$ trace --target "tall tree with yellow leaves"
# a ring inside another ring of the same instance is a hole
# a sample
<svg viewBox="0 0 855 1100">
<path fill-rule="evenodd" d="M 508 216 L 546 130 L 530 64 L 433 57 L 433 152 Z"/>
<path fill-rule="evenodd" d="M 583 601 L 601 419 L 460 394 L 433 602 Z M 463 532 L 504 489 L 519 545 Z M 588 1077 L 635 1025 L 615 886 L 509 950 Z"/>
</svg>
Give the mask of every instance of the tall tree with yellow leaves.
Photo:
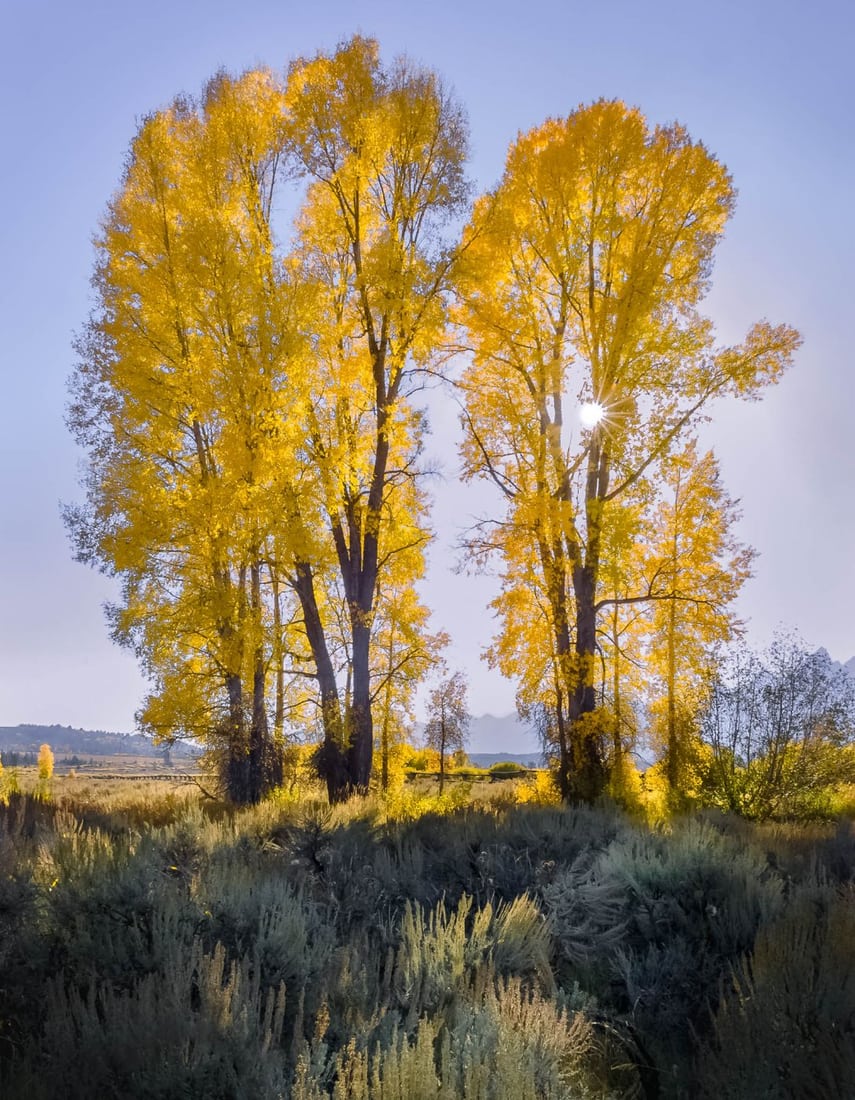
<svg viewBox="0 0 855 1100">
<path fill-rule="evenodd" d="M 66 513 L 78 557 L 122 578 L 122 598 L 112 611 L 113 635 L 136 649 L 155 685 L 145 715 L 164 734 L 181 727 L 222 744 L 222 779 L 236 802 L 256 802 L 279 778 L 278 748 L 270 737 L 265 700 L 271 640 L 265 622 L 265 575 L 270 516 L 276 513 L 283 465 L 294 449 L 293 393 L 300 384 L 300 338 L 293 320 L 294 296 L 277 260 L 270 216 L 285 147 L 281 89 L 270 73 L 254 72 L 235 80 L 222 74 L 211 81 L 199 103 L 182 100 L 144 120 L 133 143 L 121 187 L 111 203 L 97 241 L 96 308 L 79 343 L 80 361 L 71 382 L 70 428 L 89 453 L 86 505 Z"/>
<path fill-rule="evenodd" d="M 634 600 L 637 594 L 649 588 L 645 575 L 648 556 L 645 552 L 645 502 L 640 499 L 631 504 L 615 505 L 604 514 L 601 584 L 602 598 L 611 601 L 598 620 L 598 647 L 601 657 L 601 697 L 609 719 L 606 724 L 611 730 L 611 750 L 603 746 L 613 779 L 612 788 L 618 794 L 626 774 L 624 768 L 628 751 L 634 747 L 647 698 L 647 675 L 646 662 L 648 618 L 645 605 Z"/>
<path fill-rule="evenodd" d="M 510 149 L 501 183 L 478 201 L 463 238 L 467 265 L 461 273 L 459 317 L 473 358 L 461 381 L 466 399 L 464 459 L 467 476 L 492 480 L 506 501 L 505 513 L 491 535 L 499 554 L 516 559 L 527 546 L 527 570 L 538 575 L 539 592 L 548 601 L 551 638 L 529 632 L 529 642 L 552 654 L 560 789 L 566 799 L 592 800 L 604 789 L 607 769 L 596 712 L 597 626 L 614 601 L 602 588 L 603 534 L 609 510 L 630 501 L 712 399 L 727 395 L 751 399 L 779 378 L 800 341 L 797 332 L 785 326 L 754 325 L 741 347 L 717 348 L 711 323 L 697 311 L 709 283 L 714 248 L 734 205 L 734 192 L 726 169 L 678 124 L 649 128 L 640 112 L 621 103 L 601 101 L 521 135 Z"/>
<path fill-rule="evenodd" d="M 454 252 L 442 244 L 441 227 L 465 203 L 466 191 L 463 169 L 467 144 L 464 117 L 435 74 L 402 59 L 384 68 L 376 41 L 356 37 L 333 53 L 294 63 L 290 70 L 286 97 L 290 154 L 310 186 L 299 217 L 295 253 L 300 279 L 314 290 L 313 384 L 307 410 L 307 454 L 320 475 L 319 522 L 336 564 L 347 607 L 352 691 L 345 701 L 336 682 L 309 561 L 297 564 L 297 587 L 321 686 L 326 734 L 321 760 L 331 799 L 368 789 L 373 748 L 371 633 L 377 628 L 378 593 L 395 557 L 424 545 L 428 536 L 416 477 L 423 425 L 413 403 L 444 326 Z"/>
<path fill-rule="evenodd" d="M 657 598 L 650 603 L 650 640 L 651 670 L 663 688 L 654 705 L 655 722 L 664 753 L 668 783 L 672 798 L 678 798 L 686 785 L 688 762 L 695 733 L 693 716 L 699 713 L 704 681 L 716 647 L 739 637 L 741 625 L 731 608 L 751 570 L 754 552 L 734 538 L 733 529 L 739 512 L 722 485 L 717 462 L 711 450 L 700 456 L 693 438 L 663 464 L 659 503 L 653 515 L 653 528 L 648 549 L 649 567 L 656 578 Z"/>
<path fill-rule="evenodd" d="M 136 649 L 154 685 L 140 720 L 162 735 L 181 729 L 219 744 L 225 787 L 236 802 L 256 802 L 278 778 L 279 738 L 289 706 L 305 714 L 307 678 L 316 683 L 324 742 L 319 758 L 333 800 L 367 789 L 371 770 L 373 678 L 386 615 L 402 615 L 400 636 L 423 633 L 427 616 L 410 588 L 421 572 L 428 533 L 418 471 L 423 425 L 412 401 L 444 325 L 452 252 L 441 245 L 439 227 L 465 201 L 463 117 L 433 74 L 403 61 L 384 69 L 375 42 L 357 37 L 333 53 L 293 64 L 286 82 L 263 70 L 213 79 L 198 102 L 184 98 L 143 121 L 97 243 L 96 310 L 79 344 L 80 362 L 72 380 L 70 427 L 90 455 L 85 506 L 66 512 L 77 555 L 122 578 L 122 596 L 112 611 L 113 636 Z M 274 231 L 281 187 L 300 177 L 308 182 L 288 255 Z M 274 699 L 274 734 L 267 717 Z"/>
</svg>

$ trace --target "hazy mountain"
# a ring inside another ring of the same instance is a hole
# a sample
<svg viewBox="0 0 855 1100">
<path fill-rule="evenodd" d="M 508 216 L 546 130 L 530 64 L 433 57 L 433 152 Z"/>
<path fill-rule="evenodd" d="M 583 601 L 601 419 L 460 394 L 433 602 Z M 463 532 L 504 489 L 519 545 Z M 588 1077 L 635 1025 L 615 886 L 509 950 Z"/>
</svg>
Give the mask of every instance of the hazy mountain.
<svg viewBox="0 0 855 1100">
<path fill-rule="evenodd" d="M 162 754 L 164 748 L 154 745 L 151 739 L 138 734 L 132 734 L 78 729 L 68 726 L 23 724 L 13 727 L 0 727 L 0 751 L 37 752 L 41 744 L 48 743 L 55 755 L 114 755 L 121 754 L 156 757 Z M 172 756 L 194 756 L 198 753 L 192 746 L 182 742 L 178 742 L 170 748 Z"/>
<path fill-rule="evenodd" d="M 828 652 L 824 647 L 820 647 L 816 652 L 817 656 L 824 658 L 833 669 L 845 671 L 851 677 L 855 678 L 855 656 L 844 662 L 838 662 L 833 660 Z"/>
<path fill-rule="evenodd" d="M 471 758 L 473 753 L 488 754 L 503 754 L 496 759 L 516 759 L 515 754 L 525 754 L 527 758 L 540 756 L 541 748 L 537 734 L 533 728 L 520 720 L 516 714 L 497 716 L 487 714 L 471 718 L 466 745 L 467 751 Z"/>
</svg>

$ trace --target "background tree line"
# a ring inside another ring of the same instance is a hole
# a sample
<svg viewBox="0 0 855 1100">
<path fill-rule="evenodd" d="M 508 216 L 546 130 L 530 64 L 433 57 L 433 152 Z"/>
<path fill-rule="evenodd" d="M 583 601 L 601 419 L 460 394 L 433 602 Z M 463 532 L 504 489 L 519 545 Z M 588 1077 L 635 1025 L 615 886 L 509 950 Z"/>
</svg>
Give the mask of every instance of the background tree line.
<svg viewBox="0 0 855 1100">
<path fill-rule="evenodd" d="M 642 708 L 650 703 L 671 789 L 681 791 L 698 738 L 699 699 L 710 695 L 710 654 L 740 632 L 731 607 L 753 558 L 732 532 L 737 510 L 720 481 L 714 455 L 700 453 L 694 431 L 715 398 L 757 399 L 789 364 L 800 338 L 792 328 L 759 322 L 738 347 L 721 347 L 699 306 L 710 282 L 713 254 L 735 202 L 732 181 L 723 166 L 678 124 L 650 128 L 638 110 L 604 100 L 536 128 L 512 144 L 501 181 L 469 206 L 466 116 L 436 74 L 405 59 L 382 65 L 376 41 L 355 37 L 331 53 L 293 62 L 284 77 L 266 69 L 213 77 L 198 100 L 184 97 L 142 121 L 97 238 L 93 312 L 78 341 L 68 425 L 88 454 L 84 504 L 65 510 L 76 555 L 121 579 L 121 595 L 109 612 L 113 636 L 136 651 L 152 682 L 138 721 L 157 736 L 197 736 L 215 753 L 226 791 L 235 802 L 255 802 L 280 782 L 288 730 L 318 730 L 323 740 L 315 761 L 333 802 L 368 789 L 376 743 L 383 762 L 410 720 L 416 684 L 438 663 L 445 637 L 429 631 L 427 608 L 416 593 L 430 532 L 419 391 L 438 375 L 455 387 L 462 404 L 464 475 L 496 486 L 496 507 L 466 538 L 472 563 L 500 562 L 499 629 L 488 658 L 517 682 L 519 711 L 538 720 L 565 799 L 592 800 L 621 780 Z"/>
</svg>

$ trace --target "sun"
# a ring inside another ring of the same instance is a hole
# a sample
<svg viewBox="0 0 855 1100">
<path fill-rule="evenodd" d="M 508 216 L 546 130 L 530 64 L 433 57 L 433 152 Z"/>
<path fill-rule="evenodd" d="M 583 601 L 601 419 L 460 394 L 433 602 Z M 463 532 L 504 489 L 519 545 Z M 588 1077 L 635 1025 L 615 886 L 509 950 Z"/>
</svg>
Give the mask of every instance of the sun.
<svg viewBox="0 0 855 1100">
<path fill-rule="evenodd" d="M 602 420 L 605 414 L 605 410 L 602 405 L 597 402 L 586 402 L 581 407 L 579 411 L 579 418 L 583 427 L 587 429 L 592 429 Z"/>
</svg>

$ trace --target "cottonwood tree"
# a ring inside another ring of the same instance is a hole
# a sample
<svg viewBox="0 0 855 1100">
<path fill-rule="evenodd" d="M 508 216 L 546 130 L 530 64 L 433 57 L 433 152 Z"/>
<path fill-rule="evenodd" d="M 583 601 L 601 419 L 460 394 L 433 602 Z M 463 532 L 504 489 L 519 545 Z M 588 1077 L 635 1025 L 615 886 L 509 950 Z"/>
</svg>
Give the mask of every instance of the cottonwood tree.
<svg viewBox="0 0 855 1100">
<path fill-rule="evenodd" d="M 452 253 L 441 246 L 439 228 L 464 200 L 465 130 L 461 114 L 433 74 L 403 61 L 383 69 L 376 43 L 358 37 L 329 55 L 293 64 L 286 82 L 263 70 L 212 79 L 200 100 L 181 99 L 143 121 L 98 240 L 94 314 L 79 343 L 80 362 L 72 380 L 71 429 L 89 454 L 86 505 L 66 512 L 77 555 L 121 578 L 122 594 L 111 613 L 114 638 L 135 648 L 154 686 L 140 720 L 164 736 L 180 728 L 219 746 L 225 787 L 235 801 L 257 801 L 277 780 L 285 716 L 306 713 L 308 680 L 318 700 L 325 747 L 321 757 L 331 799 L 367 789 L 372 760 L 372 680 L 384 616 L 405 608 L 410 634 L 425 623 L 414 594 L 385 602 L 381 596 L 420 576 L 428 531 L 418 472 L 423 425 L 412 399 L 443 326 Z M 307 182 L 289 253 L 276 236 L 276 212 L 287 200 L 280 189 L 299 177 Z"/>
<path fill-rule="evenodd" d="M 472 358 L 460 382 L 465 393 L 463 456 L 466 476 L 489 479 L 503 495 L 505 509 L 485 540 L 518 576 L 523 553 L 548 621 L 549 633 L 528 631 L 527 641 L 549 657 L 555 694 L 550 724 L 558 750 L 558 778 L 564 798 L 591 800 L 603 790 L 607 776 L 596 698 L 597 630 L 613 602 L 602 589 L 603 537 L 609 511 L 632 500 L 712 399 L 728 395 L 751 400 L 780 377 L 800 340 L 792 328 L 758 323 L 739 347 L 717 348 L 712 325 L 697 310 L 709 283 L 713 251 L 734 205 L 733 187 L 725 168 L 678 124 L 649 128 L 641 113 L 620 103 L 601 101 L 521 135 L 511 147 L 500 184 L 478 201 L 463 239 L 466 260 L 459 279 L 459 317 Z M 520 601 L 518 584 L 496 601 Z"/>
<path fill-rule="evenodd" d="M 301 385 L 298 329 L 293 322 L 294 296 L 277 260 L 271 215 L 285 141 L 279 84 L 270 74 L 255 71 L 235 80 L 222 74 L 210 82 L 198 103 L 183 99 L 145 119 L 132 145 L 123 179 L 96 241 L 95 310 L 77 345 L 81 358 L 72 378 L 69 426 L 89 455 L 85 505 L 66 511 L 77 556 L 121 578 L 122 594 L 111 613 L 114 638 L 135 648 L 155 686 L 144 712 L 166 732 L 179 727 L 220 745 L 225 789 L 236 802 L 255 802 L 280 778 L 279 749 L 270 738 L 265 699 L 270 650 L 265 607 L 265 561 L 281 466 L 293 449 L 289 393 Z"/>
<path fill-rule="evenodd" d="M 39 749 L 37 763 L 38 777 L 41 782 L 49 781 L 53 777 L 54 769 L 54 754 L 49 744 L 42 744 Z"/>
<path fill-rule="evenodd" d="M 445 776 L 445 762 L 448 755 L 463 750 L 471 717 L 468 710 L 467 701 L 468 684 L 463 672 L 456 672 L 441 681 L 431 692 L 428 705 L 428 716 L 425 728 L 425 744 L 439 753 L 439 794 L 443 793 Z"/>
<path fill-rule="evenodd" d="M 636 593 L 650 589 L 646 578 L 647 558 L 645 551 L 647 501 L 640 500 L 613 507 L 604 515 L 601 572 L 601 590 L 603 598 L 610 601 L 598 620 L 598 648 L 601 660 L 600 704 L 607 718 L 606 729 L 611 731 L 611 748 L 607 758 L 614 793 L 620 793 L 626 774 L 627 754 L 635 747 L 640 727 L 640 716 L 646 707 L 648 680 L 648 620 L 644 603 L 637 602 Z"/>
<path fill-rule="evenodd" d="M 455 255 L 442 241 L 442 224 L 462 208 L 467 193 L 463 170 L 467 144 L 464 117 L 435 74 L 404 60 L 382 67 L 376 41 L 356 37 L 334 52 L 292 64 L 287 89 L 289 152 L 310 186 L 298 220 L 295 262 L 300 278 L 314 293 L 313 381 L 307 406 L 306 455 L 321 476 L 314 539 L 321 537 L 337 568 L 347 607 L 352 686 L 345 699 L 335 678 L 324 621 L 314 591 L 311 554 L 296 564 L 295 577 L 321 690 L 325 735 L 321 760 L 331 799 L 367 790 L 371 772 L 373 741 L 371 649 L 383 579 L 397 556 L 424 546 L 428 536 L 422 493 L 416 480 L 423 425 L 413 402 L 444 326 L 450 277 Z"/>
<path fill-rule="evenodd" d="M 663 690 L 654 703 L 654 720 L 664 751 L 667 779 L 672 798 L 677 797 L 687 784 L 687 769 L 693 740 L 698 736 L 697 720 L 704 683 L 715 652 L 741 635 L 741 625 L 731 606 L 750 575 L 754 552 L 736 539 L 732 531 L 740 513 L 725 491 L 713 452 L 698 455 L 696 441 L 691 440 L 663 463 L 659 503 L 652 516 L 652 529 L 648 544 L 649 591 L 656 597 L 649 602 L 651 670 Z"/>
</svg>

